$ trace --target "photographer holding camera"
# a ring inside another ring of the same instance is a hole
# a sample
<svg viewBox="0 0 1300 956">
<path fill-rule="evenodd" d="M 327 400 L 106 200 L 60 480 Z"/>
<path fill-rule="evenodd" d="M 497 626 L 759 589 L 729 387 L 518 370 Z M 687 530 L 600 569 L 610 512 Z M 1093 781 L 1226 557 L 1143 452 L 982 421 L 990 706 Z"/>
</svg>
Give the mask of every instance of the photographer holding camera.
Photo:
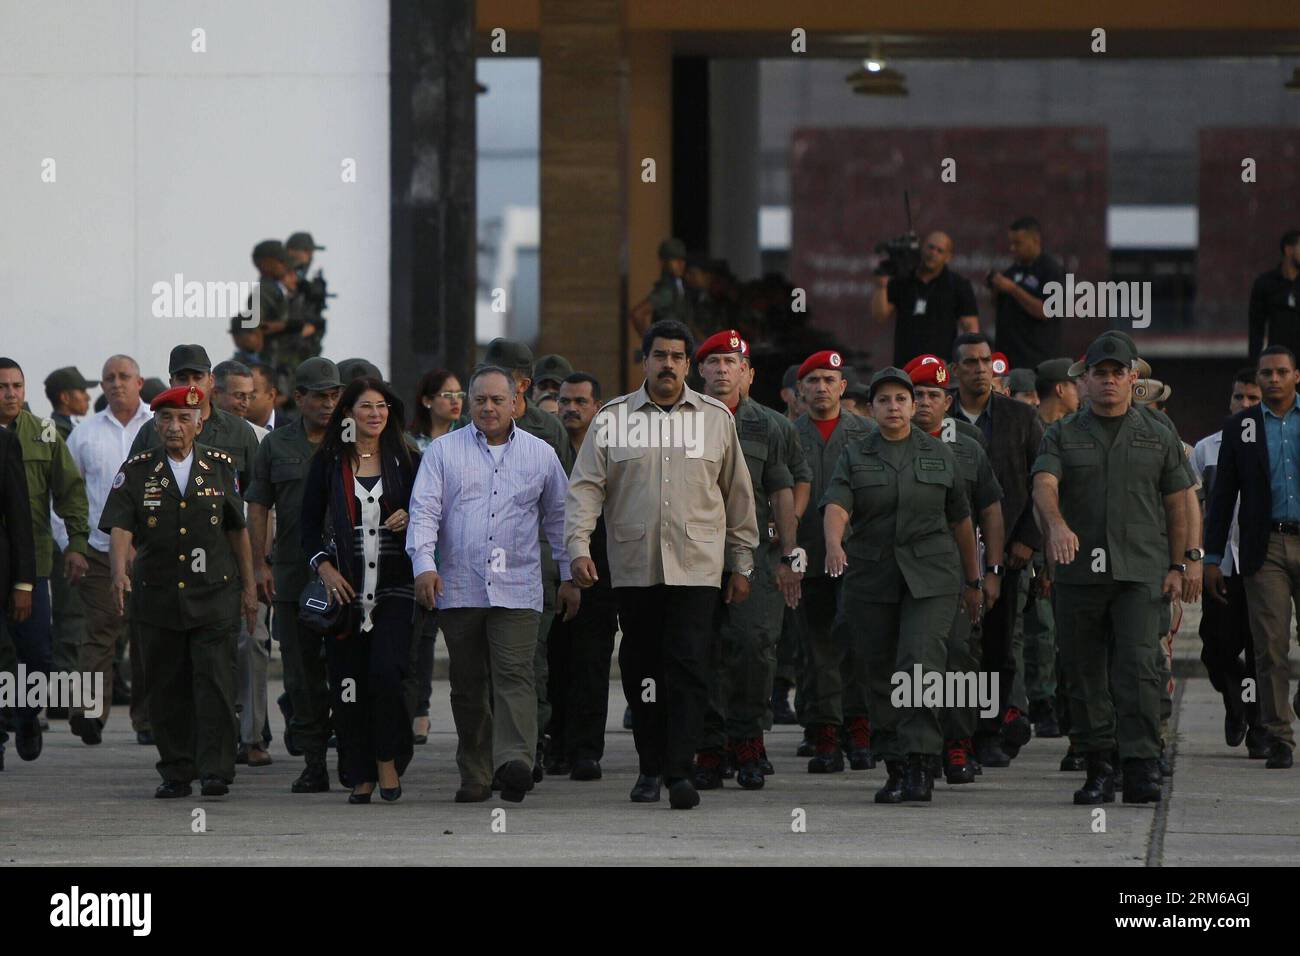
<svg viewBox="0 0 1300 956">
<path fill-rule="evenodd" d="M 953 340 L 962 332 L 979 332 L 979 317 L 973 288 L 969 281 L 946 267 L 953 254 L 953 241 L 944 232 L 934 232 L 927 236 L 918 256 L 913 247 L 910 255 L 896 253 L 892 248 L 880 268 L 880 287 L 871 302 L 872 316 L 879 324 L 895 318 L 893 365 L 901 367 L 917 354 L 951 355 Z"/>
</svg>

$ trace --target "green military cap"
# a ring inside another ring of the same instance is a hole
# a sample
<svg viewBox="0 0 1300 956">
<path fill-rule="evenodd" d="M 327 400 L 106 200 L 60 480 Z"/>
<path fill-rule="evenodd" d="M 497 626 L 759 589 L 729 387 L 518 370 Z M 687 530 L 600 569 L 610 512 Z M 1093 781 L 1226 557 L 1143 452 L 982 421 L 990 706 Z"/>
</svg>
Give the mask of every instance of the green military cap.
<svg viewBox="0 0 1300 956">
<path fill-rule="evenodd" d="M 366 359 L 353 357 L 343 360 L 337 364 L 337 374 L 343 384 L 347 384 L 359 378 L 367 378 L 382 380 L 383 376 L 379 369 Z"/>
<path fill-rule="evenodd" d="M 252 258 L 254 263 L 263 258 L 274 258 L 286 264 L 290 263 L 289 258 L 283 243 L 275 239 L 267 239 L 256 244 L 252 253 Z"/>
<path fill-rule="evenodd" d="M 324 251 L 326 247 L 315 244 L 312 235 L 307 232 L 295 232 L 289 237 L 285 243 L 285 247 L 290 250 L 307 251 L 311 252 L 318 251 Z"/>
<path fill-rule="evenodd" d="M 574 372 L 573 368 L 567 359 L 558 354 L 549 354 L 538 358 L 533 367 L 532 379 L 536 381 L 550 380 L 561 382 Z"/>
<path fill-rule="evenodd" d="M 1072 376 L 1071 370 L 1073 363 L 1068 357 L 1044 360 L 1035 368 L 1037 383 L 1050 383 L 1067 382 L 1071 380 Z"/>
<path fill-rule="evenodd" d="M 47 391 L 61 392 L 67 390 L 84 390 L 99 386 L 99 380 L 87 380 L 74 365 L 57 369 L 49 374 L 43 382 Z"/>
<path fill-rule="evenodd" d="M 496 366 L 510 370 L 521 370 L 531 375 L 533 364 L 533 356 L 530 348 L 525 344 L 499 337 L 489 342 L 482 365 Z"/>
<path fill-rule="evenodd" d="M 658 251 L 658 257 L 662 260 L 682 259 L 686 258 L 687 253 L 685 243 L 681 240 L 677 238 L 669 238 L 664 240 L 659 244 Z"/>
<path fill-rule="evenodd" d="M 868 400 L 873 399 L 877 390 L 881 385 L 892 382 L 902 385 L 914 396 L 914 386 L 910 375 L 899 368 L 890 366 L 877 371 L 871 378 L 868 388 Z"/>
<path fill-rule="evenodd" d="M 177 372 L 187 370 L 207 373 L 212 371 L 212 364 L 205 349 L 201 346 L 196 344 L 183 344 L 177 346 L 171 351 L 169 361 L 169 374 L 174 376 Z"/>
<path fill-rule="evenodd" d="M 141 397 L 144 402 L 149 403 L 158 395 L 167 390 L 169 386 L 160 379 L 156 377 L 150 377 L 145 379 L 141 389 Z"/>
<path fill-rule="evenodd" d="M 1009 389 L 1012 394 L 1036 391 L 1036 376 L 1034 370 L 1023 368 L 1014 368 L 1009 375 Z"/>
<path fill-rule="evenodd" d="M 858 383 L 847 386 L 843 395 L 844 398 L 852 399 L 856 401 L 869 403 L 871 397 L 869 389 L 864 385 Z"/>
<path fill-rule="evenodd" d="M 319 391 L 342 387 L 339 369 L 332 361 L 322 357 L 311 357 L 298 364 L 294 374 L 295 388 L 309 391 Z"/>
<path fill-rule="evenodd" d="M 1131 351 L 1135 362 L 1135 366 L 1140 378 L 1150 378 L 1152 374 L 1151 366 L 1138 356 L 1138 350 L 1135 342 L 1128 334 L 1118 330 L 1108 330 L 1100 334 L 1099 338 L 1113 337 L 1123 341 Z M 1082 376 L 1089 364 L 1086 357 L 1070 366 L 1069 374 L 1073 379 Z"/>
<path fill-rule="evenodd" d="M 1126 368 L 1132 368 L 1137 357 L 1130 340 L 1113 335 L 1103 334 L 1093 341 L 1086 351 L 1083 363 L 1085 368 L 1091 368 L 1104 361 L 1114 361 Z"/>
</svg>

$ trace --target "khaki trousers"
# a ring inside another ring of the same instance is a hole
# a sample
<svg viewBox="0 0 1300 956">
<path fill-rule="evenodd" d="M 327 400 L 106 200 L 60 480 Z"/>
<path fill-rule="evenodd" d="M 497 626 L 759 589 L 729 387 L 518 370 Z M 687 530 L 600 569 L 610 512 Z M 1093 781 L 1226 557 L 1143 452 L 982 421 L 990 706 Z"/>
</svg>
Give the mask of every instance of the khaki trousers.
<svg viewBox="0 0 1300 956">
<path fill-rule="evenodd" d="M 1289 693 L 1290 671 L 1288 657 L 1291 635 L 1292 603 L 1300 599 L 1300 537 L 1271 532 L 1263 565 L 1257 572 L 1243 577 L 1255 654 L 1260 722 L 1269 735 L 1294 749 L 1295 741 L 1292 725 L 1294 716 Z"/>
</svg>

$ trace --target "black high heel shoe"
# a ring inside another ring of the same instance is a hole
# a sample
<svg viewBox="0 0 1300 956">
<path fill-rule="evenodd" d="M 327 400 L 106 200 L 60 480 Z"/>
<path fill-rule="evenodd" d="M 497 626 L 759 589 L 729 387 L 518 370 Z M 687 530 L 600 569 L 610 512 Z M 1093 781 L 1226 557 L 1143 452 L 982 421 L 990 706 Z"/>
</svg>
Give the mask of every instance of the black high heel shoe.
<svg viewBox="0 0 1300 956">
<path fill-rule="evenodd" d="M 395 802 L 402 796 L 402 789 L 400 784 L 394 788 L 385 788 L 381 786 L 379 790 L 382 799 L 387 802 Z"/>
<path fill-rule="evenodd" d="M 363 793 L 359 793 L 355 790 L 349 794 L 348 803 L 356 805 L 366 804 L 370 804 L 373 790 Z"/>
</svg>

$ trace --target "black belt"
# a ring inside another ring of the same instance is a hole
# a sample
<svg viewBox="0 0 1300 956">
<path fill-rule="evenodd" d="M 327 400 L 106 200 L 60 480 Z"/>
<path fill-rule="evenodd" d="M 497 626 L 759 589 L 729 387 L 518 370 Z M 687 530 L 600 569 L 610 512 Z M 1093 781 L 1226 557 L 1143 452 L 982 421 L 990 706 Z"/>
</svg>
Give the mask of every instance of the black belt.
<svg viewBox="0 0 1300 956">
<path fill-rule="evenodd" d="M 1288 535 L 1300 535 L 1300 523 L 1294 522 L 1272 522 L 1271 527 L 1272 531 Z"/>
</svg>

